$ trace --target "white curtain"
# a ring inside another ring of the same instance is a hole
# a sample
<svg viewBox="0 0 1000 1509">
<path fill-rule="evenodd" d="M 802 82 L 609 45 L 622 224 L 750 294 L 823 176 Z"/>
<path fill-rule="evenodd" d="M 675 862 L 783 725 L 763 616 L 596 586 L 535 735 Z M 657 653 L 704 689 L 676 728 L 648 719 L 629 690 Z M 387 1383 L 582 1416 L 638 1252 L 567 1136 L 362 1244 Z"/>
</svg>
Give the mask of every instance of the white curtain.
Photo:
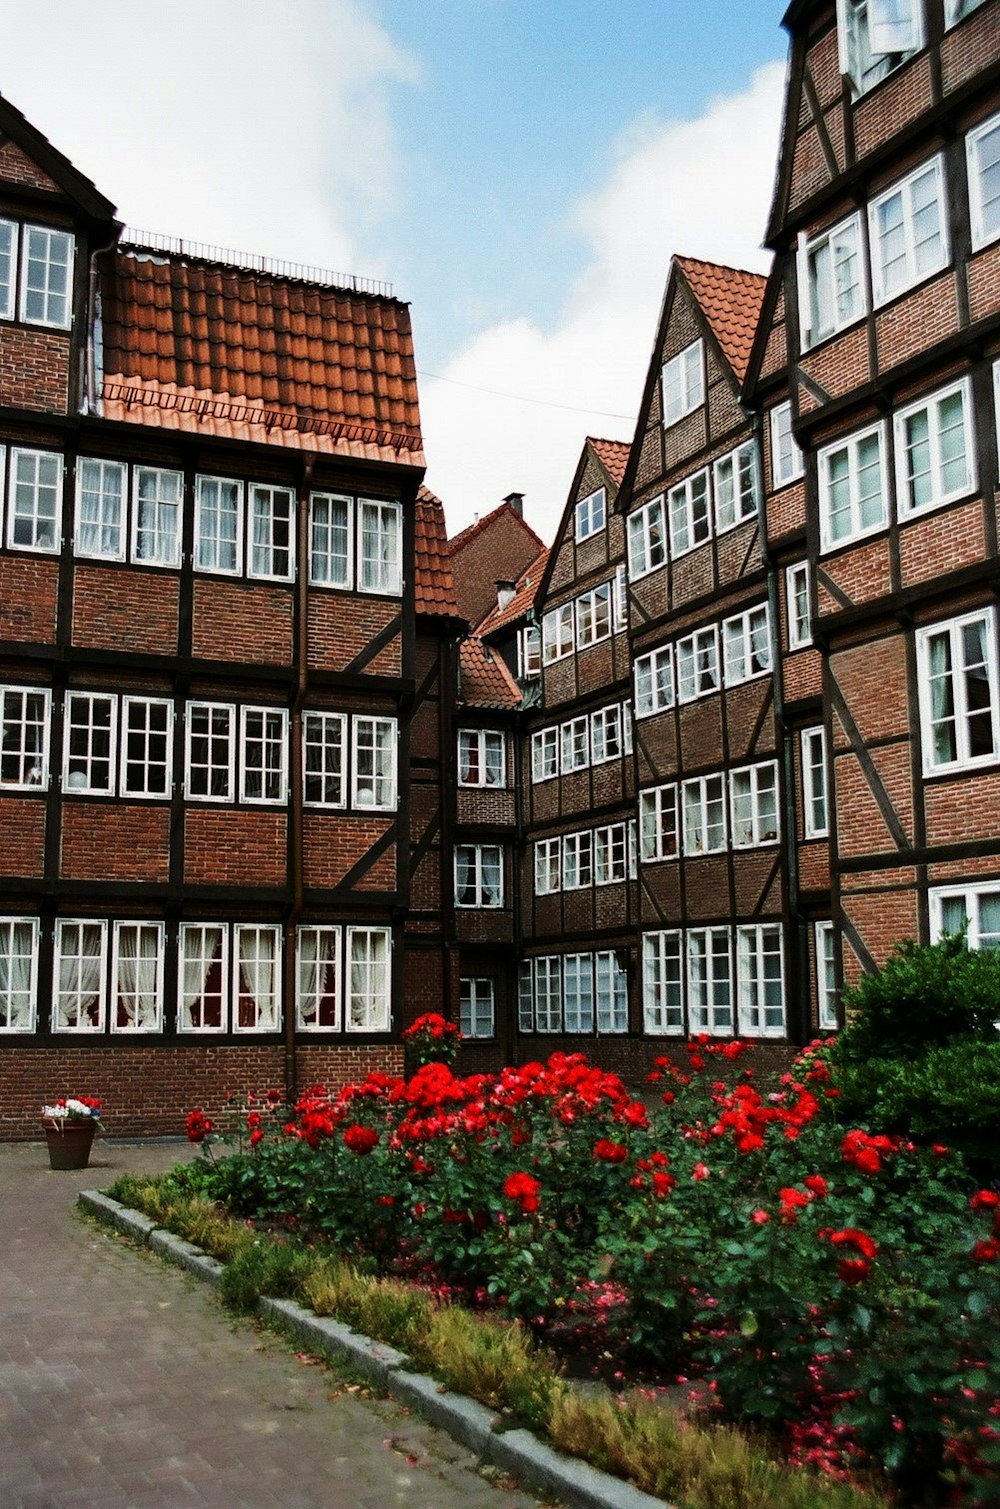
<svg viewBox="0 0 1000 1509">
<path fill-rule="evenodd" d="M 474 851 L 468 847 L 460 847 L 456 849 L 455 861 L 456 883 L 456 903 L 470 905 L 475 902 L 474 870 Z"/>
<path fill-rule="evenodd" d="M 34 926 L 29 922 L 14 922 L 0 927 L 0 1024 L 11 1030 L 29 1030 L 32 1023 L 31 981 L 35 939 Z"/>
<path fill-rule="evenodd" d="M 205 1026 L 205 991 L 209 974 L 216 959 L 222 956 L 222 938 L 221 927 L 184 927 L 181 934 L 183 961 L 183 1026 L 190 1029 L 198 1029 Z M 200 1007 L 196 1016 L 195 1006 Z"/>
<path fill-rule="evenodd" d="M 242 927 L 239 933 L 240 1027 L 264 1031 L 278 1027 L 275 971 L 276 943 L 274 929 L 267 927 Z M 252 1020 L 243 1020 L 244 1010 L 242 1001 L 245 994 L 252 1002 Z"/>
<path fill-rule="evenodd" d="M 159 928 L 153 925 L 129 925 L 119 927 L 117 960 L 118 964 L 116 1027 L 136 1031 L 156 1031 L 159 1026 Z"/>
<path fill-rule="evenodd" d="M 321 977 L 321 965 L 318 930 L 308 928 L 300 931 L 299 942 L 298 1023 L 300 1027 L 314 1027 L 319 1025 L 319 1011 L 322 992 Z"/>
<path fill-rule="evenodd" d="M 100 998 L 102 951 L 102 929 L 97 925 L 65 924 L 59 932 L 59 974 L 56 1016 L 58 1027 L 72 1030 L 85 1026 L 96 1028 L 100 1021 Z"/>
</svg>

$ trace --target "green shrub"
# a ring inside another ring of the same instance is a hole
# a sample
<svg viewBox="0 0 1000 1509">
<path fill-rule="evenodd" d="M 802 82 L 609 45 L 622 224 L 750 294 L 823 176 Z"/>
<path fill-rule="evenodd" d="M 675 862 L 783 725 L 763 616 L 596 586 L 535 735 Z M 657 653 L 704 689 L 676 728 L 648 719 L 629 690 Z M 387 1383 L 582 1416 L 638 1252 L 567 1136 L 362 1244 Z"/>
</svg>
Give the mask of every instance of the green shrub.
<svg viewBox="0 0 1000 1509">
<path fill-rule="evenodd" d="M 838 1070 L 837 1079 L 844 1115 L 863 1118 L 882 1131 L 905 1134 L 922 1141 L 942 1143 L 978 1160 L 997 1161 L 996 1130 L 1000 1125 L 1000 1040 L 992 1042 L 964 1039 L 931 1048 L 919 1060 L 875 1059 L 863 1064 L 847 1064 Z"/>
</svg>

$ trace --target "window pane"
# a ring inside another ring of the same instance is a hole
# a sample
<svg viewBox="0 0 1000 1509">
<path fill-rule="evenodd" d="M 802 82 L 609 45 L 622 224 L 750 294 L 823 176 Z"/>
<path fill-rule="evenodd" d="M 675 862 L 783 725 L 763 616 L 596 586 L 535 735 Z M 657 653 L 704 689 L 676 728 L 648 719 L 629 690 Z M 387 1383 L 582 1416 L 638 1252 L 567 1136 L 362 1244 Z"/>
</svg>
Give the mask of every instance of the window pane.
<svg viewBox="0 0 1000 1509">
<path fill-rule="evenodd" d="M 179 1031 L 222 1031 L 227 1025 L 228 987 L 226 975 L 227 941 L 226 930 L 219 924 L 182 924 L 179 936 L 179 984 L 180 1004 L 178 1026 Z"/>
<path fill-rule="evenodd" d="M 136 562 L 176 567 L 180 561 L 180 513 L 183 490 L 183 476 L 178 472 L 139 467 L 135 471 L 135 514 L 133 558 Z"/>
</svg>

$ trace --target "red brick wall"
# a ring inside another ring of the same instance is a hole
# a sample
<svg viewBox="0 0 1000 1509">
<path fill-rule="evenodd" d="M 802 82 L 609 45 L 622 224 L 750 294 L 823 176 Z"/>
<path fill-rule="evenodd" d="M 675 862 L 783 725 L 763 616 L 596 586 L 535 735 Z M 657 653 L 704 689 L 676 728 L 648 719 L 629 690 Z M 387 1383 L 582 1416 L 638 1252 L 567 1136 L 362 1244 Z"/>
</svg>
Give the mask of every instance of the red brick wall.
<svg viewBox="0 0 1000 1509">
<path fill-rule="evenodd" d="M 44 843 L 46 812 L 44 799 L 27 797 L 23 798 L 7 795 L 0 802 L 0 873 L 11 876 L 41 877 L 44 871 Z"/>
<path fill-rule="evenodd" d="M 346 593 L 314 591 L 310 593 L 308 610 L 309 644 L 309 666 L 327 670 L 344 670 L 368 644 L 401 613 L 400 599 L 360 598 Z M 401 674 L 401 638 L 398 633 L 364 668 L 366 674 L 392 676 Z"/>
<path fill-rule="evenodd" d="M 74 569 L 72 633 L 74 644 L 117 650 L 166 655 L 175 654 L 177 649 L 179 580 L 175 574 L 158 574 L 151 571 L 112 570 L 99 566 L 77 564 Z"/>
<path fill-rule="evenodd" d="M 170 815 L 167 805 L 117 805 L 106 802 L 66 800 L 62 806 L 61 851 L 60 874 L 67 879 L 147 881 L 165 883 L 169 880 L 169 835 Z"/>
<path fill-rule="evenodd" d="M 305 812 L 303 821 L 305 885 L 314 888 L 335 886 L 368 852 L 376 841 L 393 826 L 393 817 L 357 817 L 336 813 Z M 396 845 L 391 843 L 387 849 L 362 876 L 357 883 L 358 889 L 393 891 L 396 884 Z"/>
<path fill-rule="evenodd" d="M 0 405 L 52 413 L 67 412 L 70 350 L 69 332 L 46 331 L 5 325 L 0 328 Z"/>
<path fill-rule="evenodd" d="M 194 582 L 192 649 L 195 656 L 256 664 L 289 664 L 292 656 L 292 619 L 293 597 L 291 588 L 270 587 L 198 578 Z"/>
<path fill-rule="evenodd" d="M 57 191 L 58 187 L 13 141 L 6 141 L 0 147 L 0 181 L 50 191 Z"/>
<path fill-rule="evenodd" d="M 184 850 L 184 883 L 189 884 L 280 886 L 285 883 L 287 818 L 284 810 L 274 812 L 237 809 L 199 808 L 190 804 L 185 811 Z"/>
<path fill-rule="evenodd" d="M 0 556 L 0 637 L 17 642 L 54 642 L 56 634 L 58 564 L 56 560 L 29 556 Z"/>
</svg>

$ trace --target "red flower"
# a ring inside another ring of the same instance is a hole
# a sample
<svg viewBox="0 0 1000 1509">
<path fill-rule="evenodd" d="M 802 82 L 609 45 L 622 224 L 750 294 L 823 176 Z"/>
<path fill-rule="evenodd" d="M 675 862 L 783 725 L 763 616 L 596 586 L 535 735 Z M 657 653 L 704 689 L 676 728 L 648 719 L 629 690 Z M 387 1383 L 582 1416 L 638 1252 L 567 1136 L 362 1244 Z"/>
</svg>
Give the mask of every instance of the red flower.
<svg viewBox="0 0 1000 1509">
<path fill-rule="evenodd" d="M 260 1113 L 256 1111 L 251 1111 L 246 1118 L 246 1125 L 248 1130 L 252 1131 L 260 1127 L 261 1123 L 261 1117 Z"/>
<path fill-rule="evenodd" d="M 206 1117 L 202 1110 L 197 1109 L 189 1113 L 186 1122 L 186 1133 L 188 1140 L 194 1143 L 201 1143 L 214 1129 L 214 1124 L 210 1118 Z"/>
<path fill-rule="evenodd" d="M 830 1232 L 829 1237 L 831 1244 L 839 1248 L 843 1247 L 852 1248 L 868 1260 L 874 1259 L 878 1250 L 877 1243 L 865 1232 L 856 1228 L 848 1228 Z"/>
<path fill-rule="evenodd" d="M 651 1183 L 654 1194 L 658 1197 L 665 1197 L 673 1188 L 676 1182 L 672 1175 L 656 1170 L 651 1175 Z"/>
<path fill-rule="evenodd" d="M 504 1182 L 503 1193 L 506 1198 L 518 1203 L 523 1214 L 536 1211 L 539 1206 L 540 1181 L 525 1172 L 516 1172 L 509 1175 Z"/>
<path fill-rule="evenodd" d="M 969 1204 L 971 1209 L 975 1211 L 984 1210 L 993 1210 L 1000 1207 L 1000 1196 L 992 1190 L 982 1189 L 974 1193 L 970 1198 Z"/>
<path fill-rule="evenodd" d="M 692 1172 L 692 1180 L 699 1181 L 703 1180 L 709 1176 L 711 1171 L 705 1163 L 700 1161 L 696 1163 Z"/>
<path fill-rule="evenodd" d="M 344 1145 L 350 1150 L 359 1154 L 367 1155 L 372 1152 L 379 1142 L 378 1133 L 372 1129 L 355 1124 L 345 1129 L 343 1136 Z"/>
<path fill-rule="evenodd" d="M 855 1259 L 844 1259 L 838 1265 L 838 1275 L 844 1284 L 852 1287 L 862 1283 L 870 1274 L 870 1264 L 866 1261 Z"/>
<path fill-rule="evenodd" d="M 745 1154 L 762 1149 L 764 1146 L 764 1138 L 757 1133 L 746 1133 L 738 1138 L 736 1143 L 737 1149 L 741 1154 Z"/>
<path fill-rule="evenodd" d="M 751 1214 L 751 1221 L 756 1225 L 762 1225 L 770 1222 L 770 1214 L 764 1209 L 758 1208 Z"/>
<path fill-rule="evenodd" d="M 812 1196 L 793 1187 L 781 1188 L 779 1193 L 782 1206 L 782 1219 L 787 1223 L 793 1223 L 797 1220 L 799 1211 L 810 1203 Z"/>
<path fill-rule="evenodd" d="M 264 1132 L 258 1128 L 252 1131 L 249 1138 L 249 1144 L 251 1148 L 255 1147 L 264 1139 Z"/>
<path fill-rule="evenodd" d="M 608 1139 L 601 1139 L 594 1145 L 593 1156 L 595 1161 L 603 1161 L 611 1163 L 622 1163 L 628 1158 L 628 1148 L 621 1144 L 616 1143 Z"/>
<path fill-rule="evenodd" d="M 803 1180 L 804 1186 L 816 1196 L 826 1196 L 829 1192 L 829 1187 L 825 1178 L 821 1175 L 807 1175 Z"/>
<path fill-rule="evenodd" d="M 996 1262 L 1000 1256 L 1000 1240 L 993 1238 L 976 1241 L 972 1251 L 973 1260 L 979 1263 L 986 1262 Z"/>
</svg>

